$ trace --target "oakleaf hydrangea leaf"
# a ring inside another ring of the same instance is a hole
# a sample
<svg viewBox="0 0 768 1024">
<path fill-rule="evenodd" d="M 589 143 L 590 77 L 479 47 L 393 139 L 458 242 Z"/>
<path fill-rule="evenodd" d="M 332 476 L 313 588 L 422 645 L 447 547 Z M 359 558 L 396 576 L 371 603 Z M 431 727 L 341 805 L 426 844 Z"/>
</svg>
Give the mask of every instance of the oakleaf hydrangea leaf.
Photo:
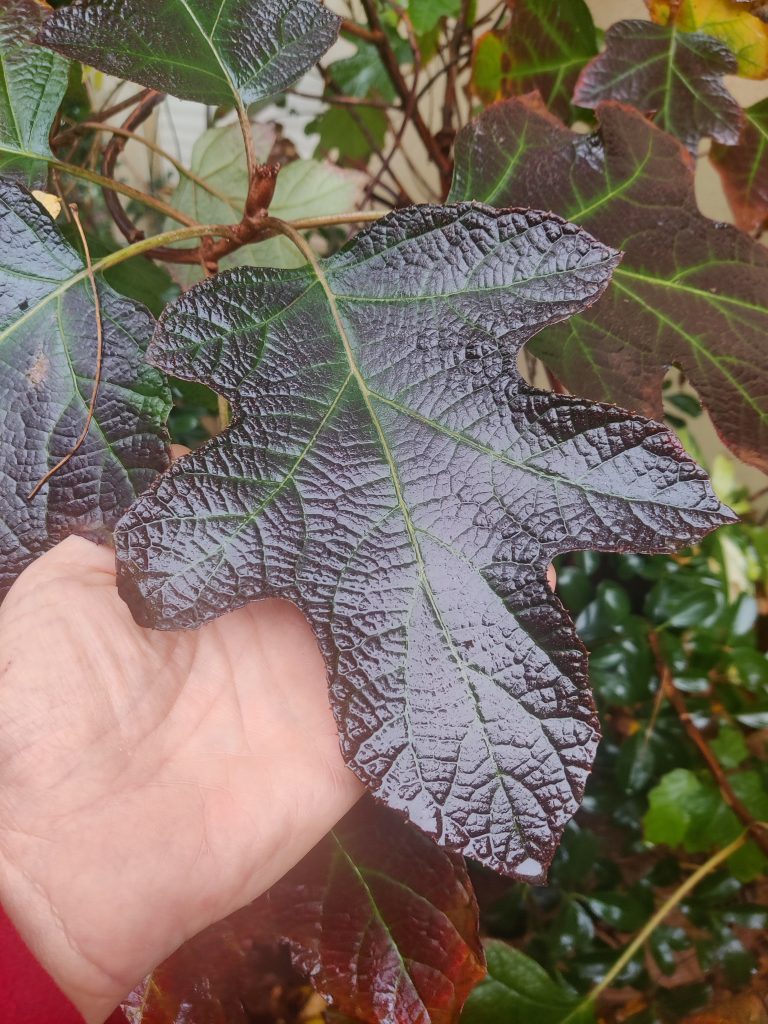
<svg viewBox="0 0 768 1024">
<path fill-rule="evenodd" d="M 642 20 L 627 20 L 611 25 L 605 36 L 606 49 L 582 71 L 574 93 L 574 102 L 581 107 L 596 108 L 601 101 L 612 100 L 624 102 L 653 117 L 655 123 L 681 140 L 693 153 L 701 137 L 708 136 L 726 145 L 736 144 L 742 124 L 741 109 L 722 81 L 723 75 L 736 73 L 736 58 L 725 44 L 705 34 L 682 32 L 674 26 L 665 26 Z"/>
<path fill-rule="evenodd" d="M 535 99 L 505 101 L 486 111 L 458 137 L 453 199 L 473 195 L 503 207 L 513 201 L 558 212 L 625 253 L 607 295 L 591 311 L 547 331 L 535 342 L 535 350 L 570 391 L 613 401 L 653 416 L 662 416 L 661 384 L 667 368 L 679 363 L 699 393 L 722 439 L 739 457 L 767 469 L 768 463 L 768 364 L 764 355 L 768 330 L 768 251 L 736 228 L 709 220 L 700 213 L 695 200 L 692 161 L 682 145 L 632 110 L 610 102 L 597 109 L 601 129 L 593 135 L 574 134 L 545 111 Z"/>
<path fill-rule="evenodd" d="M 33 187 L 43 188 L 47 175 L 46 158 L 52 157 L 49 145 L 49 133 L 67 86 L 68 62 L 58 56 L 31 44 L 50 9 L 36 0 L 6 0 L 0 7 L 0 173 Z"/>
<path fill-rule="evenodd" d="M 365 798 L 308 856 L 270 891 L 266 901 L 274 933 L 288 940 L 295 966 L 312 980 L 313 985 L 338 1010 L 361 1024 L 453 1024 L 471 988 L 485 975 L 485 961 L 478 934 L 478 909 L 463 858 L 440 848 L 412 826 L 400 821 L 394 813 Z"/>
<path fill-rule="evenodd" d="M 37 39 L 43 45 L 116 76 L 186 99 L 211 104 L 251 103 L 282 92 L 305 73 L 330 48 L 338 33 L 340 18 L 314 0 L 106 0 L 77 0 L 49 16 Z"/>
<path fill-rule="evenodd" d="M 737 146 L 724 146 L 714 142 L 709 157 L 720 174 L 737 225 L 743 230 L 753 233 L 760 232 L 768 220 L 768 98 L 744 110 L 745 124 Z"/>
<path fill-rule="evenodd" d="M 578 805 L 597 741 L 597 722 L 586 680 L 584 653 L 560 604 L 546 585 L 546 565 L 558 552 L 586 548 L 672 551 L 730 518 L 697 468 L 666 428 L 620 410 L 532 389 L 519 376 L 515 359 L 533 333 L 590 305 L 606 287 L 618 254 L 554 215 L 464 204 L 406 208 L 370 226 L 336 255 L 293 272 L 251 268 L 228 271 L 193 288 L 165 311 L 151 348 L 152 362 L 177 376 L 204 382 L 229 400 L 235 417 L 229 430 L 178 462 L 125 516 L 117 533 L 120 588 L 141 623 L 163 629 L 192 627 L 252 600 L 279 595 L 301 606 L 313 625 L 328 665 L 332 701 L 347 762 L 377 795 L 436 839 L 511 875 L 541 881 L 563 827 Z"/>
<path fill-rule="evenodd" d="M 733 0 L 645 0 L 652 19 L 662 25 L 673 24 L 682 31 L 703 33 L 716 38 L 726 44 L 736 57 L 738 74 L 749 78 L 762 79 L 768 75 L 768 24 L 746 6 L 739 7 Z"/>
<path fill-rule="evenodd" d="M 96 373 L 97 325 L 93 292 L 82 257 L 64 240 L 43 208 L 22 187 L 0 179 L 0 482 L 0 600 L 20 572 L 39 555 L 71 533 L 102 538 L 151 479 L 168 464 L 164 424 L 171 404 L 162 376 L 143 361 L 155 321 L 145 308 L 119 295 L 102 282 L 99 287 L 104 337 L 104 359 L 94 418 L 84 443 L 34 498 L 27 497 L 46 472 L 71 451 L 85 425 Z"/>
<path fill-rule="evenodd" d="M 538 89 L 551 110 L 566 119 L 571 113 L 571 97 L 579 72 L 597 52 L 596 30 L 588 5 L 582 0 L 571 0 L 567 5 L 555 0 L 515 0 L 509 4 L 508 18 L 505 24 L 486 33 L 477 40 L 473 56 L 472 83 L 474 91 L 485 103 Z"/>
</svg>

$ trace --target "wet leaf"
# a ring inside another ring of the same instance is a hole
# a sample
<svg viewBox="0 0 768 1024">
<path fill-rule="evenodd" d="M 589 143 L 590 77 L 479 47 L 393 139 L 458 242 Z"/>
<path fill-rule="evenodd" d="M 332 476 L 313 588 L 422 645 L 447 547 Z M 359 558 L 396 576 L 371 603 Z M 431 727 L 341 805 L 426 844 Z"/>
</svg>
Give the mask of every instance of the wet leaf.
<svg viewBox="0 0 768 1024">
<path fill-rule="evenodd" d="M 188 178 L 182 178 L 171 200 L 172 206 L 203 224 L 237 223 L 242 217 L 248 189 L 248 174 L 243 141 L 239 124 L 207 130 L 194 145 L 190 169 L 206 183 L 206 187 Z M 278 174 L 274 195 L 270 205 L 270 215 L 281 218 L 294 219 L 343 213 L 353 209 L 361 194 L 365 179 L 361 173 L 316 160 L 296 160 L 283 167 Z M 242 265 L 292 267 L 301 266 L 304 260 L 293 243 L 284 238 L 276 237 L 254 245 L 245 246 L 232 255 L 221 260 L 221 269 Z M 265 161 L 271 148 L 269 136 L 263 133 L 256 141 L 257 159 Z M 197 268 L 185 268 L 185 284 L 201 279 L 202 271 Z"/>
<path fill-rule="evenodd" d="M 674 24 L 677 28 L 685 32 L 700 32 L 722 41 L 736 56 L 738 73 L 744 77 L 762 79 L 768 75 L 768 25 L 737 0 L 660 0 L 645 0 L 653 20 L 662 25 Z"/>
<path fill-rule="evenodd" d="M 691 33 L 641 20 L 627 20 L 612 25 L 605 35 L 606 49 L 586 67 L 580 76 L 574 94 L 574 103 L 594 110 L 604 100 L 622 101 L 651 116 L 657 125 L 677 137 L 695 154 L 700 138 L 707 136 L 726 145 L 737 144 L 742 123 L 741 109 L 722 82 L 722 76 L 736 72 L 736 59 L 724 43 L 701 33 Z"/>
<path fill-rule="evenodd" d="M 710 157 L 721 176 L 727 197 L 734 214 L 736 223 L 741 229 L 751 233 L 758 233 L 765 228 L 768 217 L 768 98 L 744 110 L 745 123 L 738 144 L 734 146 L 725 146 L 715 143 L 710 152 Z"/>
<path fill-rule="evenodd" d="M 471 994 L 461 1018 L 462 1024 L 498 1024 L 502 1021 L 535 1021 L 539 1024 L 560 1024 L 567 1019 L 570 1024 L 593 1024 L 595 1014 L 587 1007 L 579 1008 L 579 997 L 571 990 L 556 982 L 533 960 L 513 947 L 498 941 L 489 941 L 485 947 L 488 966 L 488 977 L 476 987 Z"/>
<path fill-rule="evenodd" d="M 291 872 L 269 892 L 270 926 L 289 943 L 295 965 L 339 1012 L 365 1024 L 453 1024 L 470 990 L 485 974 L 484 958 L 478 935 L 478 909 L 462 857 L 443 850 L 391 812 L 366 798 Z"/>
<path fill-rule="evenodd" d="M 568 389 L 662 417 L 662 380 L 669 365 L 679 364 L 695 386 L 721 437 L 738 456 L 764 468 L 768 465 L 768 367 L 764 356 L 768 317 L 768 252 L 735 228 L 711 221 L 699 213 L 694 196 L 692 163 L 679 144 L 629 108 L 610 103 L 599 108 L 600 130 L 590 136 L 573 134 L 531 99 L 505 101 L 482 114 L 458 137 L 453 200 L 471 196 L 503 207 L 512 202 L 556 211 L 625 253 L 608 293 L 591 311 L 543 333 L 534 348 Z"/>
<path fill-rule="evenodd" d="M 164 424 L 170 403 L 161 375 L 144 364 L 143 356 L 155 322 L 144 308 L 100 284 L 105 352 L 95 417 L 83 446 L 32 500 L 27 497 L 43 475 L 71 450 L 85 425 L 96 365 L 97 335 L 93 294 L 81 256 L 62 238 L 48 215 L 22 187 L 0 180 L 0 500 L 0 600 L 21 571 L 38 556 L 71 533 L 103 539 L 126 508 L 167 463 Z"/>
<path fill-rule="evenodd" d="M 486 33 L 477 40 L 473 56 L 472 85 L 475 94 L 487 104 L 502 98 L 525 93 L 535 89 L 539 90 L 550 109 L 567 120 L 571 113 L 571 96 L 580 71 L 597 52 L 596 32 L 590 11 L 584 0 L 572 0 L 566 5 L 557 0 L 514 0 L 510 3 L 509 17 L 504 26 Z"/>
<path fill-rule="evenodd" d="M 48 17 L 38 37 L 43 45 L 113 75 L 186 99 L 211 104 L 252 103 L 281 92 L 303 75 L 325 53 L 336 39 L 341 20 L 315 0 L 170 0 L 148 3 L 143 0 L 77 0 Z"/>
<path fill-rule="evenodd" d="M 500 871 L 540 881 L 564 826 L 578 804 L 598 736 L 582 650 L 546 579 L 546 565 L 557 552 L 581 548 L 672 550 L 729 518 L 699 471 L 666 428 L 616 409 L 528 388 L 516 370 L 518 350 L 537 330 L 589 305 L 606 286 L 617 257 L 611 250 L 552 215 L 467 205 L 413 207 L 388 215 L 316 267 L 287 271 L 245 268 L 224 273 L 190 290 L 163 315 L 150 358 L 175 376 L 204 382 L 232 402 L 233 427 L 181 462 L 122 521 L 118 539 L 121 591 L 141 623 L 165 629 L 189 628 L 268 594 L 290 598 L 308 614 L 324 651 L 345 758 L 362 780 L 429 834 Z"/>
<path fill-rule="evenodd" d="M 17 179 L 31 187 L 44 187 L 47 176 L 45 157 L 52 157 L 48 139 L 51 127 L 66 90 L 68 78 L 68 64 L 64 59 L 32 45 L 31 41 L 44 21 L 48 7 L 37 0 L 5 0 L 0 11 L 0 174 Z"/>
</svg>

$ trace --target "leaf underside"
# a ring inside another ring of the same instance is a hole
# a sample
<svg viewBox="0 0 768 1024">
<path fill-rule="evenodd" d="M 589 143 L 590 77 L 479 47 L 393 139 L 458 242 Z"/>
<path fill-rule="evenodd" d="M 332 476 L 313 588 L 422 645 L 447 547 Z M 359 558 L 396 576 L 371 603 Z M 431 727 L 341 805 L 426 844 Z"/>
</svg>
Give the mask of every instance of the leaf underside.
<svg viewBox="0 0 768 1024">
<path fill-rule="evenodd" d="M 0 600 L 20 572 L 40 554 L 71 533 L 101 539 L 152 478 L 169 465 L 164 424 L 171 404 L 161 374 L 144 364 L 144 355 L 155 321 L 143 307 L 119 295 L 101 281 L 99 285 L 105 352 L 95 415 L 84 444 L 32 500 L 27 497 L 44 474 L 72 449 L 85 425 L 96 370 L 97 330 L 93 293 L 81 256 L 61 237 L 49 217 L 22 187 L 0 179 L 0 433 Z"/>
<path fill-rule="evenodd" d="M 32 41 L 44 20 L 48 9 L 36 0 L 5 0 L 0 11 L 0 174 L 20 181 L 30 187 L 43 188 L 47 175 L 46 158 L 51 158 L 48 135 L 67 86 L 68 64 L 64 59 L 33 45 Z"/>
<path fill-rule="evenodd" d="M 315 0 L 151 0 L 78 0 L 49 16 L 37 39 L 43 45 L 109 73 L 182 98 L 209 104 L 251 103 L 282 92 L 314 65 L 336 39 L 341 20 Z"/>
<path fill-rule="evenodd" d="M 627 20 L 611 25 L 605 36 L 606 49 L 581 72 L 574 95 L 576 105 L 593 109 L 606 99 L 624 102 L 653 117 L 655 123 L 678 138 L 695 154 L 700 138 L 707 136 L 726 145 L 737 144 L 742 123 L 742 110 L 724 85 L 723 75 L 736 73 L 736 59 L 724 43 L 701 33 L 689 33 L 643 20 Z"/>
<path fill-rule="evenodd" d="M 575 134 L 547 113 L 534 97 L 497 104 L 464 130 L 457 140 L 456 169 L 451 199 L 473 195 L 499 206 L 514 201 L 556 211 L 625 253 L 607 294 L 591 310 L 540 335 L 534 349 L 570 391 L 618 403 L 656 417 L 662 414 L 661 384 L 667 368 L 679 363 L 696 388 L 722 439 L 742 459 L 768 469 L 768 368 L 765 357 L 765 340 L 768 335 L 768 251 L 735 228 L 709 220 L 698 211 L 694 191 L 692 162 L 681 145 L 629 108 L 609 102 L 597 109 L 601 130 L 590 136 Z"/>
<path fill-rule="evenodd" d="M 478 935 L 478 910 L 463 858 L 438 848 L 418 830 L 398 820 L 397 816 L 366 797 L 306 858 L 271 890 L 266 901 L 275 933 L 288 940 L 296 968 L 311 979 L 314 987 L 340 1012 L 363 1024 L 448 1024 L 454 1022 L 470 990 L 485 975 L 485 961 Z"/>
<path fill-rule="evenodd" d="M 309 616 L 327 662 L 332 702 L 347 763 L 377 795 L 436 839 L 508 874 L 541 881 L 562 829 L 578 805 L 597 741 L 597 722 L 586 679 L 585 656 L 566 614 L 546 585 L 546 565 L 560 551 L 588 548 L 672 551 L 730 518 L 667 429 L 623 411 L 529 388 L 517 374 L 516 354 L 534 332 L 590 305 L 608 282 L 617 254 L 553 215 L 464 205 L 414 207 L 386 216 L 317 267 L 288 271 L 237 268 L 197 286 L 166 310 L 151 348 L 152 361 L 174 375 L 207 384 L 230 401 L 235 417 L 230 429 L 178 463 L 125 515 L 116 534 L 120 589 L 140 623 L 164 629 L 190 628 L 252 600 L 278 595 L 293 600 Z"/>
</svg>

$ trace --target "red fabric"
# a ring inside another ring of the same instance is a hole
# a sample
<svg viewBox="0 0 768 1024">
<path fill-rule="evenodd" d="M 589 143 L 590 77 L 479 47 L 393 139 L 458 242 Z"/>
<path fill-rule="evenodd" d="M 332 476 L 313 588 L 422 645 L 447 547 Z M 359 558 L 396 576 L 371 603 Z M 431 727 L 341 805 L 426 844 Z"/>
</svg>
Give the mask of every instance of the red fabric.
<svg viewBox="0 0 768 1024">
<path fill-rule="evenodd" d="M 33 956 L 0 905 L 0 1024 L 84 1024 L 82 1017 Z M 110 1018 L 108 1024 L 125 1024 L 125 1018 L 118 1009 Z"/>
</svg>

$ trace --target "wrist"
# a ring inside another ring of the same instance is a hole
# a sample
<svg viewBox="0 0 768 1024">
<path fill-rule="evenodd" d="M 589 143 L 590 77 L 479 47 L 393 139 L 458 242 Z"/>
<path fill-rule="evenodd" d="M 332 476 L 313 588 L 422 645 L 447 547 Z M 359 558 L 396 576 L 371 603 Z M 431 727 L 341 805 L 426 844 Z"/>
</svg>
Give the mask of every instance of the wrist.
<svg viewBox="0 0 768 1024">
<path fill-rule="evenodd" d="M 84 953 L 75 937 L 76 931 L 64 920 L 48 897 L 44 886 L 31 877 L 12 852 L 0 847 L 0 903 L 21 938 L 37 961 L 88 1024 L 103 1024 L 131 987 L 131 983 L 112 977 Z"/>
</svg>

